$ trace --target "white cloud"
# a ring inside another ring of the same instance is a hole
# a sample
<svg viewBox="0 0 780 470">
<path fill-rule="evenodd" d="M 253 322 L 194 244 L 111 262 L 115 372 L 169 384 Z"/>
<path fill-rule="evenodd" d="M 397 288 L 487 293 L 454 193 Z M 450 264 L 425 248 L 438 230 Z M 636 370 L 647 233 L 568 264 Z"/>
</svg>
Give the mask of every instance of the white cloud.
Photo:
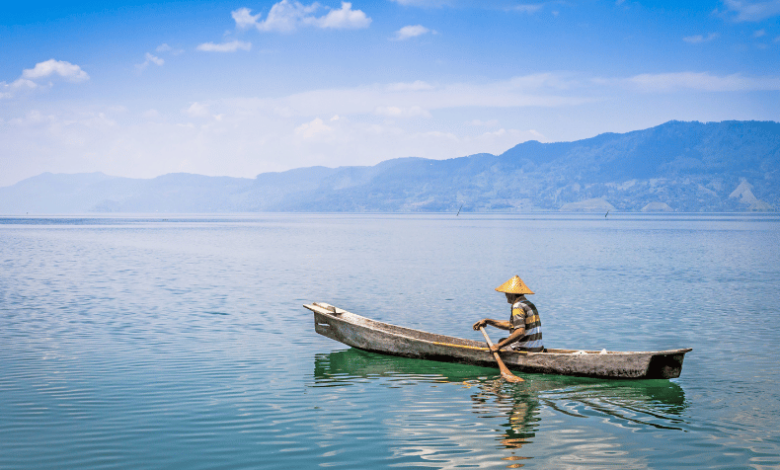
<svg viewBox="0 0 780 470">
<path fill-rule="evenodd" d="M 197 102 L 193 102 L 188 108 L 183 111 L 186 114 L 191 117 L 196 117 L 201 118 L 209 116 L 209 110 L 208 106 Z"/>
<path fill-rule="evenodd" d="M 399 40 L 403 40 L 423 35 L 430 32 L 429 29 L 421 25 L 410 25 L 403 27 L 395 33 L 394 39 Z"/>
<path fill-rule="evenodd" d="M 36 79 L 48 77 L 52 75 L 57 75 L 71 82 L 82 82 L 89 79 L 89 75 L 81 69 L 78 65 L 72 64 L 66 61 L 58 61 L 53 58 L 48 61 L 37 63 L 33 69 L 23 69 L 22 78 L 34 80 Z"/>
<path fill-rule="evenodd" d="M 736 13 L 735 20 L 739 22 L 747 21 L 758 22 L 776 16 L 780 15 L 780 0 L 748 1 L 750 0 L 722 0 L 728 10 Z"/>
<path fill-rule="evenodd" d="M 312 139 L 316 137 L 320 137 L 333 131 L 333 128 L 328 126 L 318 117 L 307 123 L 305 123 L 295 129 L 294 132 L 305 139 Z"/>
<path fill-rule="evenodd" d="M 231 12 L 231 15 L 235 22 L 238 29 L 247 29 L 252 27 L 256 27 L 261 14 L 253 15 L 251 13 L 251 9 L 243 7 Z"/>
<path fill-rule="evenodd" d="M 692 90 L 712 92 L 780 90 L 780 77 L 746 77 L 740 74 L 735 74 L 724 76 L 717 76 L 704 72 L 700 73 L 694 72 L 680 72 L 676 73 L 654 74 L 640 74 L 625 80 L 624 83 L 643 92 L 670 92 L 682 90 Z"/>
<path fill-rule="evenodd" d="M 0 82 L 0 99 L 11 98 L 16 95 L 17 92 L 35 89 L 39 86 L 34 82 L 30 80 L 22 78 L 20 78 L 9 84 L 5 82 Z"/>
<path fill-rule="evenodd" d="M 172 55 L 178 55 L 184 52 L 184 50 L 180 49 L 175 49 L 166 43 L 164 43 L 160 45 L 154 50 L 159 53 L 169 53 Z"/>
<path fill-rule="evenodd" d="M 54 122 L 58 119 L 52 114 L 45 115 L 35 108 L 34 110 L 29 111 L 22 117 L 18 117 L 10 120 L 9 123 L 16 127 L 31 127 Z"/>
<path fill-rule="evenodd" d="M 318 9 L 319 5 L 315 3 L 309 6 L 305 6 L 298 2 L 290 2 L 287 0 L 284 0 L 272 6 L 265 21 L 257 22 L 257 30 L 264 31 L 291 32 L 296 30 L 299 25 L 306 24 L 313 18 L 313 13 Z"/>
<path fill-rule="evenodd" d="M 318 17 L 314 14 L 322 8 L 326 8 L 315 2 L 308 6 L 296 1 L 282 0 L 272 6 L 265 20 L 260 20 L 262 14 L 252 15 L 249 8 L 239 8 L 231 13 L 238 29 L 246 29 L 254 27 L 260 31 L 290 33 L 305 25 L 325 29 L 360 29 L 369 27 L 372 20 L 362 10 L 353 10 L 350 2 L 341 2 L 341 9 L 330 9 L 326 14 Z"/>
<path fill-rule="evenodd" d="M 161 66 L 164 64 L 164 60 L 149 53 L 146 53 L 146 60 L 151 62 L 159 66 Z"/>
<path fill-rule="evenodd" d="M 368 28 L 373 19 L 367 17 L 363 11 L 351 9 L 352 4 L 347 2 L 342 2 L 340 10 L 331 10 L 328 14 L 323 17 L 316 19 L 314 23 L 317 27 L 325 29 L 361 29 Z"/>
<path fill-rule="evenodd" d="M 762 29 L 755 31 L 752 36 L 754 38 L 758 38 L 762 37 L 766 35 L 766 30 Z"/>
<path fill-rule="evenodd" d="M 19 78 L 7 86 L 12 90 L 29 89 L 33 89 L 39 86 L 36 83 L 30 80 L 22 78 Z"/>
<path fill-rule="evenodd" d="M 400 82 L 387 85 L 385 89 L 390 92 L 413 91 L 432 90 L 434 86 L 424 81 L 418 80 L 411 83 L 406 83 Z"/>
<path fill-rule="evenodd" d="M 41 86 L 33 80 L 45 78 L 55 75 L 59 76 L 72 83 L 77 83 L 89 80 L 89 75 L 78 66 L 65 61 L 59 61 L 51 59 L 47 61 L 38 63 L 31 69 L 24 69 L 20 78 L 10 83 L 4 81 L 0 82 L 0 99 L 7 99 L 12 98 L 21 92 L 37 89 L 44 89 L 52 86 L 51 81 L 47 85 Z"/>
<path fill-rule="evenodd" d="M 136 64 L 136 68 L 142 72 L 150 63 L 154 63 L 155 65 L 160 66 L 164 65 L 164 60 L 151 54 L 147 52 L 145 55 L 145 61 L 140 64 Z"/>
<path fill-rule="evenodd" d="M 482 82 L 466 82 L 432 85 L 423 81 L 404 83 L 365 85 L 351 88 L 311 90 L 274 99 L 250 99 L 241 101 L 240 107 L 255 109 L 266 109 L 280 117 L 300 117 L 331 116 L 370 115 L 386 117 L 426 117 L 436 110 L 470 107 L 491 108 L 575 106 L 602 100 L 605 92 L 609 93 L 617 87 L 633 92 L 675 92 L 681 90 L 695 90 L 713 92 L 767 90 L 780 90 L 780 77 L 750 77 L 739 74 L 720 76 L 704 72 L 680 72 L 663 74 L 643 74 L 625 78 L 592 78 L 552 73 L 535 74 L 515 77 L 505 80 Z"/>
<path fill-rule="evenodd" d="M 780 80 L 772 77 L 686 73 L 602 78 L 556 73 L 521 76 L 510 79 L 463 82 L 438 82 L 380 83 L 337 89 L 319 89 L 278 97 L 250 97 L 203 101 L 160 101 L 153 110 L 143 107 L 128 111 L 55 100 L 34 102 L 36 112 L 6 106 L 0 122 L 0 186 L 44 171 L 65 172 L 102 171 L 123 176 L 150 177 L 177 171 L 216 175 L 253 176 L 257 173 L 316 165 L 367 165 L 398 157 L 449 158 L 483 152 L 498 154 L 524 140 L 573 140 L 606 131 L 623 132 L 647 127 L 674 118 L 690 120 L 756 119 L 777 120 L 774 109 L 760 115 L 751 110 L 738 114 L 727 103 L 714 113 L 690 108 L 690 100 L 677 99 L 676 90 L 704 90 L 714 91 L 780 89 Z M 703 109 L 730 101 L 731 95 L 719 99 L 687 92 L 690 99 L 699 99 Z M 602 110 L 615 106 L 623 111 L 612 117 Z M 430 119 L 404 117 L 431 113 Z M 666 93 L 670 96 L 656 96 L 645 92 Z M 17 87 L 35 86 L 22 82 Z M 744 101 L 739 94 L 733 100 Z"/>
<path fill-rule="evenodd" d="M 181 103 L 173 109 L 161 101 L 154 112 L 146 107 L 119 114 L 87 105 L 47 101 L 40 104 L 40 113 L 26 117 L 24 122 L 0 121 L 0 153 L 4 163 L 15 158 L 14 171 L 0 172 L 0 186 L 44 171 L 65 172 L 98 171 L 132 177 L 151 177 L 170 172 L 186 172 L 215 175 L 252 176 L 265 171 L 278 171 L 313 165 L 366 165 L 393 158 L 409 156 L 448 158 L 482 152 L 499 153 L 532 136 L 523 132 L 515 134 L 511 123 L 491 128 L 465 127 L 461 116 L 471 107 L 562 106 L 582 103 L 581 97 L 556 95 L 561 78 L 535 76 L 504 80 L 430 85 L 423 81 L 399 84 L 382 83 L 339 89 L 322 89 L 275 98 L 239 98 Z M 449 121 L 442 118 L 450 108 L 460 108 Z M 483 135 L 484 131 L 495 131 L 503 126 L 506 132 Z M 434 115 L 428 119 L 420 119 L 427 113 Z"/>
<path fill-rule="evenodd" d="M 538 73 L 514 77 L 508 81 L 512 88 L 527 90 L 532 90 L 544 88 L 563 90 L 571 89 L 580 85 L 578 80 L 569 78 L 563 74 L 545 73 Z"/>
<path fill-rule="evenodd" d="M 397 117 L 423 117 L 430 118 L 431 114 L 426 110 L 419 106 L 402 107 L 394 106 L 377 106 L 373 112 L 377 115 L 394 118 Z"/>
<path fill-rule="evenodd" d="M 682 40 L 691 44 L 698 44 L 708 42 L 713 40 L 719 36 L 717 33 L 711 33 L 706 36 L 700 35 L 696 35 L 684 37 Z"/>
<path fill-rule="evenodd" d="M 412 83 L 364 86 L 346 89 L 330 89 L 314 90 L 295 94 L 272 101 L 274 109 L 283 110 L 286 116 L 312 116 L 336 113 L 340 115 L 359 114 L 377 114 L 377 108 L 387 107 L 389 103 L 402 110 L 417 107 L 428 110 L 463 107 L 497 107 L 501 108 L 531 106 L 553 107 L 580 104 L 593 101 L 590 97 L 572 95 L 572 91 L 581 85 L 573 80 L 554 74 L 534 74 L 501 81 L 477 83 L 453 83 L 434 87 L 422 81 Z"/>
<path fill-rule="evenodd" d="M 199 51 L 212 52 L 235 52 L 238 50 L 250 51 L 251 47 L 251 43 L 242 41 L 234 40 L 234 41 L 217 44 L 209 42 L 198 45 L 196 49 Z"/>
<path fill-rule="evenodd" d="M 506 129 L 502 128 L 499 129 L 495 131 L 488 131 L 482 134 L 480 137 L 500 137 L 506 134 L 507 133 Z"/>
<path fill-rule="evenodd" d="M 359 115 L 356 122 L 380 118 L 398 119 L 402 123 L 407 118 L 430 118 L 424 120 L 414 119 L 414 123 L 424 123 L 428 126 L 439 121 L 431 118 L 444 114 L 438 110 L 461 108 L 503 108 L 538 107 L 542 108 L 579 106 L 601 100 L 619 88 L 629 92 L 652 93 L 672 93 L 682 90 L 718 92 L 761 90 L 780 90 L 780 77 L 752 77 L 736 74 L 722 76 L 696 72 L 680 72 L 664 74 L 644 74 L 623 78 L 592 78 L 552 73 L 518 76 L 507 80 L 432 84 L 421 80 L 404 83 L 376 84 L 349 88 L 313 90 L 277 98 L 247 98 L 217 103 L 189 102 L 182 111 L 183 115 L 192 118 L 207 118 L 223 114 L 222 123 L 234 122 L 235 115 L 262 115 L 281 122 L 296 122 L 288 131 L 301 127 L 301 122 L 307 122 L 308 126 L 299 130 L 309 136 L 318 134 L 319 123 L 310 120 L 319 117 L 327 127 L 343 123 Z M 472 121 L 471 126 L 498 127 L 498 121 Z M 34 83 L 18 82 L 14 87 L 34 87 Z M 11 85 L 5 85 L 1 92 L 8 93 Z M 339 115 L 339 120 L 330 120 L 333 115 Z M 215 118 L 204 122 L 215 122 Z"/>
</svg>

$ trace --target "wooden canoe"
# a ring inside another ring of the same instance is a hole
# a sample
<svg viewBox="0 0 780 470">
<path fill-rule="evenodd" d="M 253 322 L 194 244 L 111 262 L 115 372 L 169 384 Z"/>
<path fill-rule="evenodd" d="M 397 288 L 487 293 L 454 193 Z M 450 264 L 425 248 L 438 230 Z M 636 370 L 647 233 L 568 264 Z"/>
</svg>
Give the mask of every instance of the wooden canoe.
<svg viewBox="0 0 780 470">
<path fill-rule="evenodd" d="M 303 306 L 314 313 L 315 329 L 317 333 L 355 348 L 391 355 L 494 367 L 496 362 L 483 342 L 435 334 L 397 326 L 363 317 L 325 303 L 316 302 Z M 519 352 L 510 350 L 502 350 L 500 354 L 509 369 L 525 372 L 617 379 L 666 379 L 679 377 L 685 353 L 690 352 L 691 348 L 662 351 L 634 352 L 610 351 L 604 354 L 597 351 L 584 351 L 561 349 L 550 349 L 540 353 Z"/>
</svg>

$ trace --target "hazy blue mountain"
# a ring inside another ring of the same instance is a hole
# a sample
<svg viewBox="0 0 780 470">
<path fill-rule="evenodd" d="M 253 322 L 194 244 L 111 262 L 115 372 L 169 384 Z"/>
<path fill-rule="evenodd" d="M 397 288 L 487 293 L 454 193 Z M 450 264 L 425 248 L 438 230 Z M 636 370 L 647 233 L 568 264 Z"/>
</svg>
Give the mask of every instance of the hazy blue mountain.
<svg viewBox="0 0 780 470">
<path fill-rule="evenodd" d="M 0 188 L 0 214 L 45 214 L 99 212 L 222 212 L 243 210 L 241 195 L 242 190 L 251 186 L 255 180 L 223 177 L 212 177 L 188 174 L 168 174 L 150 180 L 113 177 L 100 173 L 78 174 L 45 174 L 24 180 L 10 187 Z"/>
<path fill-rule="evenodd" d="M 263 173 L 252 179 L 171 174 L 148 180 L 113 177 L 99 173 L 68 175 L 46 173 L 0 189 L 0 213 L 168 212 L 317 211 L 457 211 L 462 205 L 464 211 L 583 210 L 626 210 L 723 211 L 774 210 L 780 207 L 780 123 L 731 121 L 717 123 L 671 122 L 653 128 L 624 134 L 609 133 L 578 141 L 546 144 L 532 141 L 519 144 L 500 155 L 480 154 L 440 161 L 417 158 L 393 159 L 371 167 L 304 168 L 278 173 Z"/>
</svg>

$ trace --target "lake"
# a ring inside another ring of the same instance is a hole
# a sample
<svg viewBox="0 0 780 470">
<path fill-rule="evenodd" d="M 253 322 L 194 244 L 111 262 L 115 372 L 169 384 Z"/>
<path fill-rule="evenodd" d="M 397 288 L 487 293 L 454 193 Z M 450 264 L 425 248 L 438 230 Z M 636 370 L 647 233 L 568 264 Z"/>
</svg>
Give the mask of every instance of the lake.
<svg viewBox="0 0 780 470">
<path fill-rule="evenodd" d="M 478 214 L 247 214 L 224 216 L 162 216 L 0 217 L 0 469 L 212 469 L 391 468 L 407 466 L 434 468 L 727 468 L 780 469 L 780 332 L 780 214 L 763 214 Z M 437 333 L 481 340 L 470 324 L 483 317 L 508 319 L 510 305 L 493 289 L 517 273 L 529 285 L 542 320 L 545 346 L 576 349 L 653 350 L 692 347 L 678 380 L 619 381 L 523 373 L 525 384 L 508 384 L 498 379 L 497 369 L 389 357 L 352 349 L 314 333 L 312 314 L 301 305 L 319 300 L 377 320 Z"/>
</svg>

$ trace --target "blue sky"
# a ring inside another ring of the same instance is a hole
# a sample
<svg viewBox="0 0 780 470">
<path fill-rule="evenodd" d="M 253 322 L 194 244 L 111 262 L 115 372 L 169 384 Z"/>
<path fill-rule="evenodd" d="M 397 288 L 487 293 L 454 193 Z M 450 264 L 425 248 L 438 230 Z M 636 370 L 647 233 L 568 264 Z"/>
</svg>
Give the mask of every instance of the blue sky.
<svg viewBox="0 0 780 470">
<path fill-rule="evenodd" d="M 46 171 L 69 173 L 99 171 L 117 176 L 152 177 L 172 172 L 253 177 L 258 173 L 307 166 L 372 165 L 386 159 L 410 156 L 443 159 L 483 152 L 499 153 L 527 139 L 546 142 L 582 139 L 604 132 L 625 132 L 649 127 L 671 120 L 780 120 L 780 0 L 724 0 L 695 2 L 569 1 L 542 2 L 445 0 L 318 1 L 234 1 L 147 3 L 139 1 L 59 3 L 5 6 L 0 28 L 0 187 Z"/>
</svg>

